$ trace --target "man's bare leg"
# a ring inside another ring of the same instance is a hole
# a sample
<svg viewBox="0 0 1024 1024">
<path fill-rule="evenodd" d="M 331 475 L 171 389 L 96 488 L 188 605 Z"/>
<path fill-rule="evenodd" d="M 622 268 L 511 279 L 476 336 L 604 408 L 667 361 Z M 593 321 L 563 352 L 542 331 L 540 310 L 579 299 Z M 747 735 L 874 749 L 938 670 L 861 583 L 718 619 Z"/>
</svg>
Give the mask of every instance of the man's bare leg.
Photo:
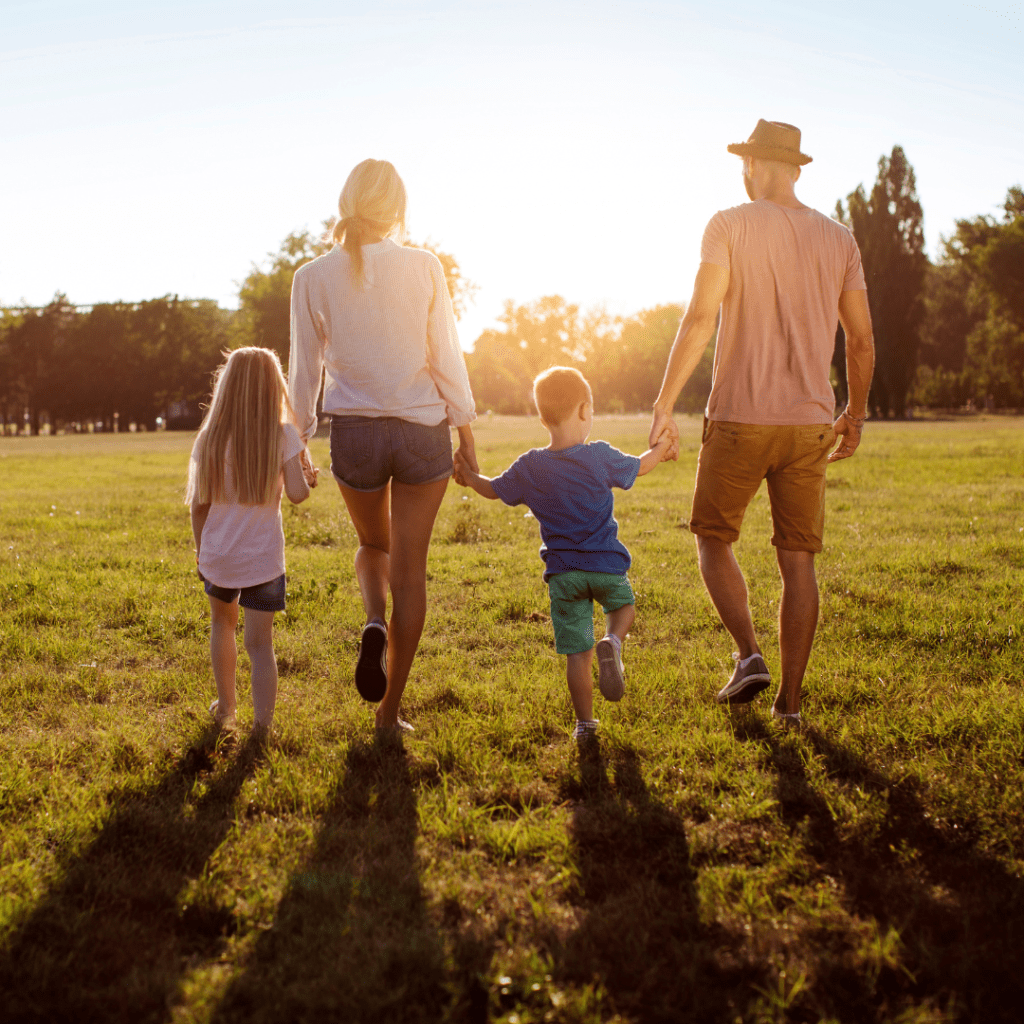
<svg viewBox="0 0 1024 1024">
<path fill-rule="evenodd" d="M 819 597 L 814 564 L 815 555 L 811 552 L 777 549 L 777 558 L 783 583 L 779 622 L 781 669 L 781 682 L 774 706 L 779 713 L 792 714 L 799 712 L 802 682 L 813 643 L 819 612 Z"/>
<path fill-rule="evenodd" d="M 748 595 L 744 577 L 733 553 L 731 544 L 715 539 L 697 535 L 697 543 L 700 571 L 710 597 L 724 625 L 736 643 L 741 660 L 761 651 L 756 640 L 748 602 Z"/>
</svg>

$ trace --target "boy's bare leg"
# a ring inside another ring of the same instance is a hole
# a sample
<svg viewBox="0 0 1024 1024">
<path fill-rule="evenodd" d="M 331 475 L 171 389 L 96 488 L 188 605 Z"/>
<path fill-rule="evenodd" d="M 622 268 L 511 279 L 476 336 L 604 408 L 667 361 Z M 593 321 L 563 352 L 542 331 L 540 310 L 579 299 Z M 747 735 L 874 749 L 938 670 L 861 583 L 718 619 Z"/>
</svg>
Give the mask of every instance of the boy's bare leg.
<svg viewBox="0 0 1024 1024">
<path fill-rule="evenodd" d="M 273 628 L 274 612 L 246 609 L 244 624 L 244 643 L 251 662 L 251 681 L 255 726 L 263 730 L 269 730 L 272 726 L 278 686 L 278 673 L 273 644 Z"/>
<path fill-rule="evenodd" d="M 732 551 L 732 545 L 720 540 L 697 535 L 696 539 L 698 551 L 700 572 L 708 592 L 723 624 L 736 643 L 741 661 L 760 651 L 756 639 L 748 602 L 748 595 L 744 577 Z"/>
<path fill-rule="evenodd" d="M 211 596 L 209 600 L 211 611 L 210 651 L 213 672 L 216 684 L 218 702 L 217 717 L 223 719 L 236 714 L 236 687 L 235 683 L 237 656 L 235 632 L 238 624 L 239 608 L 237 601 L 228 603 Z"/>
<path fill-rule="evenodd" d="M 577 721 L 593 721 L 593 689 L 592 670 L 593 648 L 586 651 L 567 655 L 567 682 Z"/>
<path fill-rule="evenodd" d="M 635 619 L 635 605 L 631 604 L 620 607 L 606 614 L 606 633 L 615 635 L 619 639 L 620 644 L 624 643 L 625 638 Z"/>
<path fill-rule="evenodd" d="M 780 687 L 773 706 L 780 713 L 791 714 L 799 712 L 802 682 L 813 643 L 819 612 L 819 597 L 814 564 L 815 556 L 812 552 L 777 549 L 777 558 L 783 582 L 783 588 L 779 620 L 781 671 Z"/>
</svg>

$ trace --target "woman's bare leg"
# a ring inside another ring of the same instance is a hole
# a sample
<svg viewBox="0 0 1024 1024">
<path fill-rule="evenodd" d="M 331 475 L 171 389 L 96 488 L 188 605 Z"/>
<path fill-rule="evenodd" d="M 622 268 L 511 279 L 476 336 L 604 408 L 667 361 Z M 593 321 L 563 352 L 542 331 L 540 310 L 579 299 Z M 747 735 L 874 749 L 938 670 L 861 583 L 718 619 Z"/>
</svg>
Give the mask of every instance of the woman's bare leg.
<svg viewBox="0 0 1024 1024">
<path fill-rule="evenodd" d="M 400 703 L 423 628 L 426 612 L 426 572 L 428 551 L 434 522 L 448 485 L 448 478 L 433 483 L 420 485 L 392 483 L 391 570 L 392 616 L 389 628 L 388 667 L 388 685 L 386 693 L 376 712 L 378 728 L 397 724 Z"/>
<path fill-rule="evenodd" d="M 387 516 L 386 492 L 359 493 L 339 484 L 360 540 L 360 550 L 357 554 L 356 571 L 368 619 L 383 615 L 388 584 L 392 595 L 392 616 L 388 631 L 388 689 L 375 714 L 378 728 L 397 724 L 400 703 L 422 631 L 426 612 L 426 564 L 433 525 L 448 484 L 447 478 L 429 484 L 411 485 L 393 482 L 390 489 L 390 516 Z M 382 599 L 380 580 L 385 580 Z M 373 549 L 363 555 L 363 547 Z"/>
<path fill-rule="evenodd" d="M 367 621 L 377 618 L 386 623 L 386 608 L 390 571 L 390 485 L 373 492 L 359 492 L 339 483 L 339 488 L 345 501 L 359 540 L 359 546 L 355 558 L 355 571 Z"/>
</svg>

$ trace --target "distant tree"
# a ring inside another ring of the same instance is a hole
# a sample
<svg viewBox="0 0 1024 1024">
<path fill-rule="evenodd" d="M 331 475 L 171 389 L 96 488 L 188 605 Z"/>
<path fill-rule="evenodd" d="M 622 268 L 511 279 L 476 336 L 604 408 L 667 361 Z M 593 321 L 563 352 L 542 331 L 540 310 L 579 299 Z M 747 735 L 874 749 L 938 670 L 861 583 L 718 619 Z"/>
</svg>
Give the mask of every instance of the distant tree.
<svg viewBox="0 0 1024 1024">
<path fill-rule="evenodd" d="M 297 269 L 314 258 L 329 251 L 333 245 L 324 235 L 314 236 L 307 229 L 290 233 L 283 241 L 277 252 L 269 254 L 270 266 L 266 270 L 255 264 L 239 289 L 240 310 L 235 327 L 235 344 L 254 344 L 275 349 L 286 366 L 290 341 L 290 300 L 292 280 Z M 456 316 L 460 317 L 477 286 L 465 278 L 455 257 L 438 249 L 430 241 L 414 247 L 425 248 L 434 253 L 442 264 Z M 332 218 L 322 224 L 326 235 L 333 223 Z"/>
<path fill-rule="evenodd" d="M 53 383 L 59 377 L 67 387 L 73 386 L 64 372 L 65 362 L 71 349 L 71 338 L 76 310 L 59 291 L 44 309 L 24 309 L 17 321 L 6 333 L 6 359 L 10 377 L 6 387 L 14 402 L 27 412 L 31 434 L 39 434 L 39 427 L 52 408 L 58 411 L 65 395 L 54 392 Z"/>
<path fill-rule="evenodd" d="M 540 371 L 554 365 L 574 365 L 582 367 L 592 349 L 578 305 L 568 303 L 560 296 L 552 295 L 520 306 L 507 299 L 502 313 L 497 319 L 503 326 L 502 330 L 486 329 L 478 338 L 467 357 L 467 366 L 478 406 L 506 413 L 529 413 L 532 409 L 532 381 Z"/>
<path fill-rule="evenodd" d="M 905 416 L 906 395 L 914 378 L 917 363 L 920 325 L 924 314 L 923 291 L 927 262 L 923 247 L 923 212 L 917 197 L 914 172 L 900 146 L 894 146 L 891 155 L 879 158 L 877 179 L 869 196 L 862 185 L 847 197 L 847 209 L 837 203 L 837 219 L 851 227 L 862 254 L 875 339 L 876 361 L 869 402 L 875 416 Z"/>
<path fill-rule="evenodd" d="M 6 434 L 12 429 L 20 429 L 24 408 L 23 404 L 19 402 L 20 394 L 20 383 L 17 379 L 13 340 L 15 331 L 24 316 L 24 310 L 16 308 L 0 308 L 0 433 Z"/>
<path fill-rule="evenodd" d="M 504 329 L 485 329 L 466 358 L 478 407 L 509 413 L 532 412 L 532 382 L 537 373 L 553 365 L 577 366 L 587 377 L 594 391 L 595 408 L 599 412 L 619 412 L 649 409 L 657 395 L 669 353 L 685 307 L 671 304 L 644 310 L 627 319 L 612 318 L 600 307 L 581 314 L 579 307 L 556 295 L 519 305 L 509 300 L 499 320 Z M 714 347 L 710 345 L 677 402 L 677 409 L 693 412 L 704 408 L 710 389 Z"/>
<path fill-rule="evenodd" d="M 665 304 L 641 311 L 622 321 L 617 344 L 619 358 L 617 370 L 611 387 L 625 410 L 635 411 L 649 409 L 657 396 L 672 345 L 685 309 L 682 304 Z M 704 410 L 710 392 L 714 351 L 714 338 L 676 400 L 676 411 L 697 412 Z"/>
</svg>

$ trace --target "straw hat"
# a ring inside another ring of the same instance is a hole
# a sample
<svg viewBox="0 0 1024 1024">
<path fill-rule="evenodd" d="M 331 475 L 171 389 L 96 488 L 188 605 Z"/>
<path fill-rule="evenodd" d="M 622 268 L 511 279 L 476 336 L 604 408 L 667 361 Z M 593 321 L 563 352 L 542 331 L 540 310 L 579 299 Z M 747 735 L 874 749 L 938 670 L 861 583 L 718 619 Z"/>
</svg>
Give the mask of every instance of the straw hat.
<svg viewBox="0 0 1024 1024">
<path fill-rule="evenodd" d="M 747 142 L 727 145 L 728 152 L 740 156 L 792 163 L 798 165 L 804 165 L 812 161 L 811 157 L 800 152 L 801 132 L 795 126 L 781 122 L 771 122 L 760 119 Z"/>
</svg>

